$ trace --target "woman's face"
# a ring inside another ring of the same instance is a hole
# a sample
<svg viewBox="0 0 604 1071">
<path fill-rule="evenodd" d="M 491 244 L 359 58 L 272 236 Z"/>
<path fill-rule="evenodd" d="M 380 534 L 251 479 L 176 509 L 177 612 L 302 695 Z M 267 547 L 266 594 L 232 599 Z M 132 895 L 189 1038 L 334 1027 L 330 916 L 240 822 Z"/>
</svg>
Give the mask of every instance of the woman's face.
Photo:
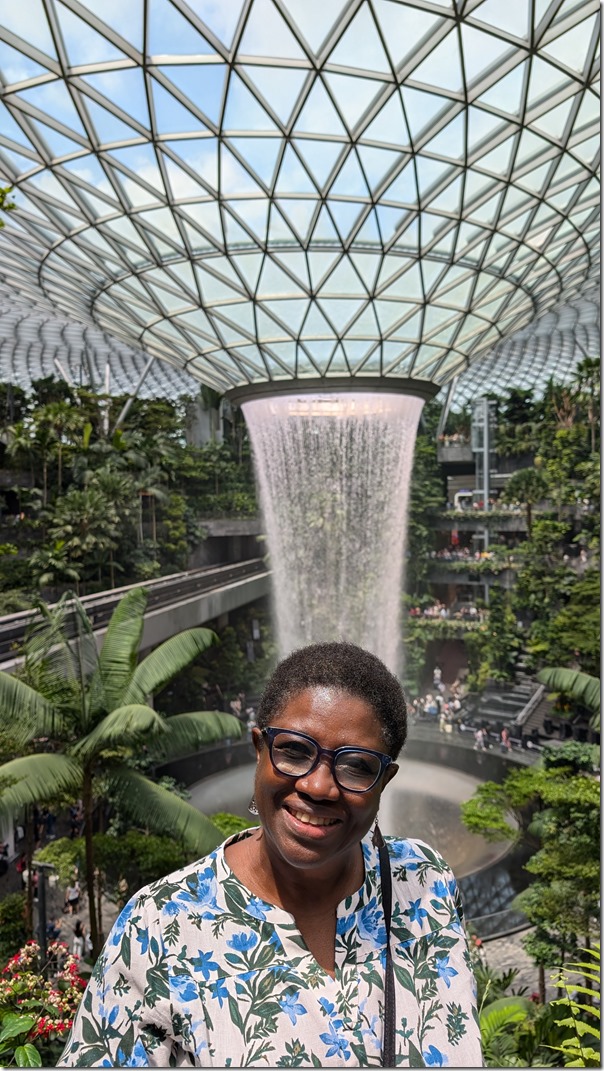
<svg viewBox="0 0 604 1071">
<path fill-rule="evenodd" d="M 273 768 L 266 740 L 259 729 L 254 729 L 253 736 L 257 754 L 255 797 L 262 823 L 268 851 L 274 859 L 298 868 L 320 867 L 358 850 L 358 844 L 371 826 L 377 814 L 382 790 L 398 769 L 395 763 L 387 767 L 375 786 L 367 792 L 359 793 L 342 790 L 334 779 L 330 758 L 324 755 L 311 773 L 295 778 L 281 774 Z M 364 700 L 345 691 L 329 687 L 314 686 L 297 693 L 271 722 L 273 726 L 305 733 L 324 748 L 332 750 L 345 746 L 356 746 L 386 753 L 382 728 L 372 706 Z"/>
</svg>

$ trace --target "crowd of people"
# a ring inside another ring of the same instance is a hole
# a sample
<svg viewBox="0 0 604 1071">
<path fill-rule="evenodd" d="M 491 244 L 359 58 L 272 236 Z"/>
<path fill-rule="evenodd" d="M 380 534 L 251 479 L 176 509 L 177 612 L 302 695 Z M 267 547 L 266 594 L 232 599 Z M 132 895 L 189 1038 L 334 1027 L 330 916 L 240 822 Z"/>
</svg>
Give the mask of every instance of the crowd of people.
<svg viewBox="0 0 604 1071">
<path fill-rule="evenodd" d="M 444 603 L 438 600 L 426 607 L 412 606 L 408 612 L 409 617 L 415 618 L 467 620 L 482 620 L 484 615 L 473 603 L 462 604 L 453 609 L 449 607 Z"/>
</svg>

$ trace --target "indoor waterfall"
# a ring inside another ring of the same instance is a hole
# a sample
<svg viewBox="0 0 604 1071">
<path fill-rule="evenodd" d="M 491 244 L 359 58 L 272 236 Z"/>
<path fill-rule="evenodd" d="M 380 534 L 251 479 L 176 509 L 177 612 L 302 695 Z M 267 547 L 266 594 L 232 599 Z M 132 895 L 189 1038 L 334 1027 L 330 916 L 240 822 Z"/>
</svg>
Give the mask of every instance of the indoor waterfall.
<svg viewBox="0 0 604 1071">
<path fill-rule="evenodd" d="M 345 393 L 281 395 L 244 401 L 243 410 L 250 433 L 273 578 L 274 605 L 280 657 L 310 642 L 345 639 L 374 651 L 393 671 L 400 671 L 401 598 L 404 567 L 408 495 L 416 431 L 424 400 L 400 393 L 350 391 Z"/>
</svg>

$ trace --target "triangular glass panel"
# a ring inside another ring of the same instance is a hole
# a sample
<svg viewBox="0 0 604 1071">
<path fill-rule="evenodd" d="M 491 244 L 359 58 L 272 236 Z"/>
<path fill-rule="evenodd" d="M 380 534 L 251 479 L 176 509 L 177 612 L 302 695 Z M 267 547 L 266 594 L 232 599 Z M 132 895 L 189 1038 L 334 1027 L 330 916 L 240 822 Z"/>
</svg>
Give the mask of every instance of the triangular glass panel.
<svg viewBox="0 0 604 1071">
<path fill-rule="evenodd" d="M 330 329 L 331 340 L 313 340 L 306 343 L 305 347 L 321 374 L 324 375 L 329 364 L 329 361 L 335 345 L 335 341 L 333 338 L 333 329 Z"/>
<path fill-rule="evenodd" d="M 283 125 L 287 125 L 292 111 L 299 98 L 301 89 L 308 75 L 308 71 L 304 69 L 277 67 L 243 66 L 244 70 Z"/>
<path fill-rule="evenodd" d="M 273 253 L 273 259 L 291 273 L 305 290 L 310 289 L 310 284 L 306 254 L 303 252 L 296 252 L 280 250 L 278 253 Z"/>
<path fill-rule="evenodd" d="M 382 334 L 388 334 L 396 323 L 401 319 L 406 310 L 399 301 L 389 301 L 376 299 L 373 304 L 374 309 L 376 313 Z"/>
<path fill-rule="evenodd" d="M 150 128 L 150 120 L 143 76 L 141 69 L 123 69 L 116 71 L 110 71 L 97 74 L 86 75 L 82 80 L 87 84 L 112 102 L 118 102 L 121 109 L 146 128 Z"/>
<path fill-rule="evenodd" d="M 412 315 L 407 317 L 404 322 L 399 324 L 391 333 L 391 337 L 407 341 L 414 342 L 418 341 L 420 337 L 420 332 L 423 336 L 423 328 L 424 310 L 419 310 Z M 405 311 L 403 307 L 401 311 Z"/>
<path fill-rule="evenodd" d="M 343 257 L 323 285 L 319 296 L 322 297 L 326 295 L 341 295 L 366 297 L 367 293 L 348 257 Z"/>
<path fill-rule="evenodd" d="M 233 73 L 230 80 L 223 125 L 223 130 L 242 131 L 248 130 L 276 132 L 277 128 L 264 109 L 239 77 Z"/>
<path fill-rule="evenodd" d="M 338 374 L 349 375 L 350 371 L 341 342 L 336 348 L 326 371 L 330 374 Z"/>
<path fill-rule="evenodd" d="M 299 238 L 286 221 L 283 215 L 274 203 L 270 212 L 270 218 L 268 238 L 268 244 L 272 245 L 273 243 L 286 241 L 296 245 L 299 241 Z"/>
<path fill-rule="evenodd" d="M 196 176 L 200 177 L 204 183 L 213 189 L 218 189 L 218 161 L 217 157 L 218 141 L 214 138 L 203 138 L 201 139 L 181 139 L 174 141 L 167 141 L 162 143 L 162 147 L 168 148 L 182 160 Z"/>
<path fill-rule="evenodd" d="M 330 190 L 330 196 L 354 196 L 358 198 L 369 197 L 369 191 L 355 153 L 351 151 L 348 156 Z"/>
<path fill-rule="evenodd" d="M 582 101 L 574 123 L 574 129 L 578 130 L 588 123 L 599 123 L 600 119 L 600 114 L 599 99 L 595 92 L 585 90 Z"/>
<path fill-rule="evenodd" d="M 493 196 L 476 208 L 471 208 L 467 210 L 471 220 L 479 223 L 488 224 L 492 224 L 497 216 L 502 197 L 501 191 Z"/>
<path fill-rule="evenodd" d="M 229 144 L 240 153 L 250 168 L 268 188 L 272 185 L 275 166 L 282 144 L 281 138 L 242 137 L 229 139 Z"/>
<path fill-rule="evenodd" d="M 194 133 L 207 130 L 206 126 L 190 111 L 177 101 L 175 97 L 161 86 L 157 81 L 153 79 L 153 100 L 155 119 L 155 129 L 162 134 L 187 133 Z"/>
<path fill-rule="evenodd" d="M 95 219 L 102 218 L 115 211 L 115 207 L 110 206 L 104 201 L 96 197 L 87 191 L 80 190 L 80 194 L 84 199 L 88 207 L 92 213 Z M 149 200 L 149 194 L 140 187 L 138 188 L 142 191 L 141 196 L 146 194 L 148 204 Z M 129 190 L 126 191 L 130 200 Z"/>
<path fill-rule="evenodd" d="M 147 0 L 147 53 L 151 55 L 172 55 L 185 56 L 215 54 L 215 49 L 175 7 L 167 0 Z"/>
<path fill-rule="evenodd" d="M 423 147 L 426 151 L 457 161 L 463 160 L 465 152 L 466 124 L 465 114 L 462 112 L 454 118 L 433 138 L 428 141 Z"/>
<path fill-rule="evenodd" d="M 420 200 L 424 203 L 427 198 L 428 191 L 440 182 L 446 175 L 451 173 L 450 164 L 426 158 L 422 156 L 416 156 L 416 162 L 417 176 L 420 195 Z"/>
<path fill-rule="evenodd" d="M 405 269 L 415 262 L 409 258 L 391 254 L 387 254 L 381 257 L 380 266 L 380 271 L 378 285 L 379 288 L 399 274 Z"/>
<path fill-rule="evenodd" d="M 372 303 L 368 303 L 356 317 L 354 321 L 347 330 L 346 337 L 364 338 L 368 338 L 373 341 L 380 333 Z"/>
<path fill-rule="evenodd" d="M 306 318 L 304 322 L 303 335 L 305 338 L 316 337 L 322 337 L 333 338 L 333 330 L 325 318 L 314 299 L 310 304 Z"/>
<path fill-rule="evenodd" d="M 510 234 L 515 237 L 519 237 L 523 234 L 531 213 L 531 209 L 515 217 L 511 220 L 507 220 L 500 223 L 500 227 L 504 230 L 506 234 Z M 491 250 L 495 252 L 498 246 L 494 245 Z M 503 241 L 501 245 L 506 245 Z"/>
<path fill-rule="evenodd" d="M 315 134 L 321 134 L 333 136 L 345 136 L 346 130 L 321 80 L 317 78 L 302 110 L 295 123 L 296 132 Z"/>
<path fill-rule="evenodd" d="M 81 153 L 82 149 L 81 144 L 66 137 L 45 124 L 39 123 L 32 119 L 29 119 L 32 126 L 43 139 L 50 151 L 50 155 L 54 158 L 70 155 L 76 152 Z"/>
<path fill-rule="evenodd" d="M 286 328 L 276 323 L 274 319 L 268 315 L 261 304 L 257 304 L 256 309 L 257 339 L 267 341 L 287 336 Z"/>
<path fill-rule="evenodd" d="M 385 102 L 376 116 L 362 133 L 363 141 L 375 141 L 395 146 L 399 149 L 409 146 L 409 136 L 403 113 L 399 92 L 395 91 Z"/>
<path fill-rule="evenodd" d="M 401 162 L 402 153 L 386 149 L 358 145 L 357 150 L 367 182 L 372 192 L 382 185 L 386 177 L 395 166 Z"/>
<path fill-rule="evenodd" d="M 532 61 L 527 106 L 529 111 L 539 100 L 543 100 L 565 85 L 569 84 L 569 78 L 556 67 L 542 59 L 538 55 L 534 55 Z"/>
<path fill-rule="evenodd" d="M 507 297 L 503 298 L 499 297 L 480 306 L 481 315 L 483 315 L 493 323 L 496 323 L 501 312 L 503 305 L 508 301 Z"/>
<path fill-rule="evenodd" d="M 222 106 L 222 99 L 225 81 L 226 68 L 224 64 L 200 64 L 193 65 L 182 65 L 162 66 L 158 68 L 189 100 L 194 101 L 197 107 L 214 125 L 218 123 Z"/>
<path fill-rule="evenodd" d="M 224 342 L 228 346 L 233 346 L 245 340 L 245 333 L 237 326 L 223 320 L 221 315 L 215 315 L 216 325 Z"/>
<path fill-rule="evenodd" d="M 451 107 L 451 102 L 447 98 L 405 86 L 402 92 L 407 122 L 411 138 L 415 141 L 419 133 L 428 126 L 432 125 L 432 120 L 441 113 L 445 106 Z"/>
<path fill-rule="evenodd" d="M 237 245 L 249 245 L 252 240 L 247 232 L 229 210 L 228 202 L 223 203 L 223 221 L 225 229 L 226 244 L 234 246 Z"/>
<path fill-rule="evenodd" d="M 459 316 L 450 309 L 442 308 L 431 303 L 425 310 L 422 337 L 425 337 L 436 328 L 448 323 L 453 319 L 457 320 Z"/>
<path fill-rule="evenodd" d="M 380 201 L 396 202 L 402 204 L 413 206 L 417 205 L 419 201 L 419 197 L 415 169 L 412 163 L 408 163 L 396 177 L 391 184 L 382 194 Z"/>
<path fill-rule="evenodd" d="M 551 161 L 523 175 L 516 180 L 518 184 L 537 194 L 542 192 L 546 178 L 551 169 L 552 165 Z"/>
<path fill-rule="evenodd" d="M 476 149 L 477 145 L 495 133 L 495 131 L 503 129 L 503 122 L 500 116 L 496 116 L 477 107 L 470 105 L 468 109 L 468 154 L 473 153 Z"/>
<path fill-rule="evenodd" d="M 596 155 L 600 147 L 600 141 L 599 137 L 595 136 L 581 142 L 572 144 L 572 153 L 590 168 L 595 166 L 596 160 Z"/>
<path fill-rule="evenodd" d="M 492 150 L 477 160 L 475 165 L 481 168 L 494 173 L 499 177 L 505 177 L 508 173 L 517 135 L 513 135 L 505 140 Z"/>
<path fill-rule="evenodd" d="M 220 215 L 218 205 L 213 201 L 194 204 L 188 204 L 182 207 L 180 211 L 184 218 L 190 218 L 192 222 L 202 228 L 209 235 L 221 244 L 223 241 L 223 234 Z"/>
<path fill-rule="evenodd" d="M 295 378 L 313 378 L 320 374 L 319 370 L 307 354 L 302 346 L 298 344 L 295 370 Z M 276 348 L 272 345 L 271 349 Z"/>
<path fill-rule="evenodd" d="M 410 269 L 402 274 L 383 291 L 381 293 L 390 297 L 398 297 L 408 300 L 416 300 L 423 301 L 424 297 L 424 291 L 422 279 L 418 265 L 415 263 Z"/>
<path fill-rule="evenodd" d="M 294 229 L 303 241 L 307 234 L 313 218 L 318 202 L 316 199 L 289 199 L 279 198 L 277 203 L 288 222 Z"/>
<path fill-rule="evenodd" d="M 291 296 L 293 291 L 298 290 L 290 277 L 269 258 L 266 257 L 257 289 L 257 296 L 261 298 L 271 297 L 277 295 L 282 295 Z"/>
<path fill-rule="evenodd" d="M 433 200 L 430 201 L 430 208 L 436 210 L 440 210 L 457 215 L 460 209 L 462 189 L 462 178 L 460 174 Z"/>
<path fill-rule="evenodd" d="M 507 34 L 525 39 L 529 30 L 529 20 L 530 8 L 523 4 L 514 4 L 500 0 L 485 0 L 475 12 L 474 17 L 482 22 L 502 30 Z"/>
<path fill-rule="evenodd" d="M 325 205 L 321 209 L 314 228 L 312 238 L 315 241 L 334 241 L 339 242 L 340 238 L 336 231 L 332 220 Z"/>
<path fill-rule="evenodd" d="M 385 73 L 390 71 L 390 66 L 370 11 L 367 6 L 362 6 L 347 28 L 334 49 L 329 56 L 329 62 L 338 65 L 351 68 Z"/>
<path fill-rule="evenodd" d="M 408 213 L 403 210 L 382 205 L 377 205 L 376 209 L 382 241 L 385 243 L 389 242 L 401 225 Z"/>
<path fill-rule="evenodd" d="M 343 332 L 346 326 L 362 308 L 363 302 L 358 300 L 344 299 L 320 298 L 319 303 L 320 307 L 329 321 L 333 326 L 339 335 Z"/>
<path fill-rule="evenodd" d="M 317 291 L 322 281 L 333 266 L 340 256 L 340 253 L 317 251 L 310 250 L 307 255 L 312 289 Z"/>
<path fill-rule="evenodd" d="M 388 50 L 395 67 L 399 66 L 406 58 L 416 51 L 420 42 L 427 35 L 432 33 L 438 24 L 438 19 L 433 13 L 424 12 L 414 8 L 392 3 L 388 0 L 375 0 L 373 6 Z"/>
<path fill-rule="evenodd" d="M 232 263 L 242 277 L 250 292 L 254 293 L 256 289 L 260 272 L 264 258 L 263 253 L 239 253 L 231 257 Z"/>
<path fill-rule="evenodd" d="M 42 0 L 31 0 L 27 5 L 19 4 L 2 4 L 2 22 L 4 27 L 16 34 L 28 43 L 56 60 L 57 57 Z"/>
<path fill-rule="evenodd" d="M 238 53 L 242 56 L 277 56 L 285 59 L 302 60 L 306 58 L 304 53 L 293 34 L 271 0 L 255 0 L 246 23 L 244 32 L 238 47 Z"/>
<path fill-rule="evenodd" d="M 355 234 L 355 244 L 370 243 L 381 245 L 382 241 L 378 227 L 375 209 L 373 209 L 368 215 L 361 227 Z"/>
<path fill-rule="evenodd" d="M 338 23 L 342 13 L 348 4 L 348 0 L 339 0 L 335 3 L 325 4 L 324 0 L 288 0 L 288 10 L 311 49 L 316 54 L 331 28 Z"/>
<path fill-rule="evenodd" d="M 454 92 L 462 91 L 463 81 L 458 42 L 457 31 L 453 29 L 430 53 L 411 74 L 412 79 L 440 89 L 444 89 Z"/>
<path fill-rule="evenodd" d="M 333 200 L 330 198 L 327 202 L 330 214 L 342 241 L 346 240 L 360 219 L 363 213 L 366 209 L 366 205 L 358 202 L 340 201 Z"/>
<path fill-rule="evenodd" d="M 372 293 L 374 289 L 378 272 L 380 267 L 382 258 L 379 254 L 362 251 L 350 253 L 350 259 L 354 264 L 362 280 L 367 291 Z"/>
<path fill-rule="evenodd" d="M 179 252 L 181 252 L 181 236 L 175 224 L 170 210 L 165 208 L 140 212 L 137 216 L 137 220 L 150 225 L 168 242 L 172 242 L 179 247 Z M 157 242 L 155 235 L 153 240 Z"/>
<path fill-rule="evenodd" d="M 99 146 L 118 142 L 131 141 L 135 138 L 140 136 L 139 132 L 125 123 L 106 108 L 99 105 L 91 99 L 82 95 L 82 100 L 90 117 L 96 133 L 97 142 Z"/>
<path fill-rule="evenodd" d="M 65 84 L 55 80 L 52 84 L 52 113 L 53 119 L 57 120 L 73 131 L 86 138 L 87 136 Z M 48 114 L 49 108 L 49 86 L 45 84 L 19 91 L 15 96 L 16 100 L 23 99 L 37 108 L 44 114 Z"/>
<path fill-rule="evenodd" d="M 378 92 L 384 90 L 384 84 L 372 79 L 340 74 L 326 74 L 325 79 L 341 114 L 349 130 L 352 131 L 357 125 Z"/>
<path fill-rule="evenodd" d="M 375 345 L 374 341 L 364 340 L 357 340 L 347 337 L 344 344 L 344 348 L 346 355 L 352 374 L 360 370 L 363 365 L 365 358 L 373 349 Z M 355 325 L 351 328 L 354 332 Z"/>
<path fill-rule="evenodd" d="M 499 64 L 504 56 L 514 47 L 511 43 L 491 34 L 462 23 L 461 28 L 462 47 L 464 60 L 465 77 L 468 85 L 473 84 L 484 71 L 495 64 Z"/>
<path fill-rule="evenodd" d="M 423 249 L 430 245 L 437 231 L 443 227 L 447 222 L 441 217 L 428 212 L 422 212 L 420 216 L 421 226 L 421 244 Z"/>
<path fill-rule="evenodd" d="M 525 129 L 522 133 L 521 139 L 514 166 L 516 173 L 527 161 L 532 160 L 536 163 L 541 163 L 546 155 L 551 155 L 551 144 L 546 141 L 529 130 Z"/>
<path fill-rule="evenodd" d="M 306 139 L 295 139 L 294 143 L 298 152 L 318 186 L 323 188 L 344 148 L 342 144 L 337 142 L 321 141 Z"/>
<path fill-rule="evenodd" d="M 244 0 L 231 0 L 227 3 L 208 3 L 208 0 L 188 0 L 188 6 L 198 17 L 227 48 L 231 47 L 233 36 L 239 20 Z"/>
<path fill-rule="evenodd" d="M 317 191 L 309 176 L 292 147 L 288 145 L 283 156 L 275 186 L 275 193 L 279 195 L 308 193 L 316 195 Z"/>
<path fill-rule="evenodd" d="M 467 306 L 474 282 L 473 278 L 469 278 L 459 284 L 446 292 L 440 294 L 439 300 L 447 305 L 451 305 L 456 308 L 465 309 Z"/>
<path fill-rule="evenodd" d="M 557 37 L 541 47 L 542 52 L 568 67 L 582 74 L 588 57 L 589 46 L 594 29 L 594 22 L 592 18 L 586 18 L 578 25 Z"/>
<path fill-rule="evenodd" d="M 296 335 L 299 331 L 307 311 L 308 303 L 306 299 L 286 299 L 288 300 L 270 301 L 263 301 L 264 307 L 283 323 L 285 324 L 292 335 Z"/>
<path fill-rule="evenodd" d="M 31 150 L 31 143 L 29 138 L 25 135 L 4 104 L 0 103 L 0 140 L 9 139 L 26 148 Z"/>
<path fill-rule="evenodd" d="M 199 199 L 207 196 L 207 190 L 202 187 L 191 175 L 173 162 L 168 156 L 164 154 L 165 165 L 173 197 L 177 200 L 192 198 Z"/>
<path fill-rule="evenodd" d="M 539 117 L 534 120 L 531 125 L 538 131 L 550 136 L 557 140 L 562 140 L 566 123 L 575 100 L 574 95 L 555 108 L 546 111 Z M 577 127 L 576 119 L 573 125 L 576 130 Z"/>
<path fill-rule="evenodd" d="M 220 192 L 223 197 L 229 197 L 235 195 L 263 194 L 263 191 L 223 143 L 221 147 Z"/>
<path fill-rule="evenodd" d="M 195 300 L 197 299 L 197 293 L 195 281 L 191 264 L 186 262 L 178 264 L 170 264 L 169 277 L 175 276 L 176 278 L 171 280 L 173 285 L 184 286 L 188 297 Z"/>
<path fill-rule="evenodd" d="M 259 242 L 264 243 L 266 239 L 266 234 L 270 202 L 267 196 L 256 198 L 231 200 L 228 204 L 231 212 L 236 214 L 241 222 L 253 233 Z"/>
<path fill-rule="evenodd" d="M 162 203 L 159 196 L 152 194 L 140 184 L 135 182 L 115 169 L 113 173 L 118 181 L 119 185 L 124 192 L 131 206 L 135 208 L 151 207 L 154 204 Z M 105 215 L 108 209 L 105 208 Z"/>
<path fill-rule="evenodd" d="M 510 115 L 519 115 L 522 103 L 526 61 L 522 61 L 507 74 L 493 85 L 477 99 L 477 103 L 490 105 Z"/>
<path fill-rule="evenodd" d="M 426 297 L 436 288 L 436 283 L 443 277 L 448 268 L 439 261 L 428 259 L 421 260 L 421 268 L 423 279 L 424 290 Z"/>
<path fill-rule="evenodd" d="M 250 336 L 255 336 L 255 325 L 253 313 L 253 306 L 252 302 L 247 301 L 238 303 L 230 304 L 222 309 L 222 313 L 236 328 Z"/>
<path fill-rule="evenodd" d="M 408 376 L 415 356 L 415 348 L 409 352 L 408 348 L 398 343 L 384 342 L 384 375 L 392 375 L 394 378 Z M 401 349 L 408 350 L 405 354 L 401 356 Z M 387 351 L 385 347 L 389 347 Z"/>
</svg>

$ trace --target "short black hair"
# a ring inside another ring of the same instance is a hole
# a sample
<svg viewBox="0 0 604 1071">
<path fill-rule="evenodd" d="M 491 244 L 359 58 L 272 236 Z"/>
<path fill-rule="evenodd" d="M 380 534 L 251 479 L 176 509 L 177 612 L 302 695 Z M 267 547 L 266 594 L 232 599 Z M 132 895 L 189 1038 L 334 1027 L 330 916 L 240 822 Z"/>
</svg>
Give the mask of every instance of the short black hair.
<svg viewBox="0 0 604 1071">
<path fill-rule="evenodd" d="M 401 685 L 396 677 L 377 656 L 354 644 L 345 641 L 313 644 L 296 650 L 280 662 L 268 682 L 259 703 L 256 720 L 260 728 L 266 728 L 295 695 L 310 687 L 321 686 L 341 689 L 364 700 L 371 705 L 383 729 L 385 744 L 390 756 L 395 759 L 404 745 L 407 733 L 407 708 Z"/>
</svg>

